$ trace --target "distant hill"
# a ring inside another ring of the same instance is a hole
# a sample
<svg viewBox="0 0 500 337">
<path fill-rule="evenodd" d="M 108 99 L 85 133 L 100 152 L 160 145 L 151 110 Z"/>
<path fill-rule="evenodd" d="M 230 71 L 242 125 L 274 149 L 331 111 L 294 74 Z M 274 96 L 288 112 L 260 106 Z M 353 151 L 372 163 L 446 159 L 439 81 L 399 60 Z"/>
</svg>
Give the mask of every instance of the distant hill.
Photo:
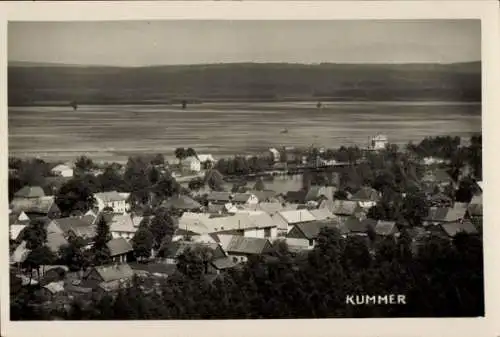
<svg viewBox="0 0 500 337">
<path fill-rule="evenodd" d="M 369 100 L 376 101 L 409 100 L 481 101 L 481 62 L 446 64 L 321 64 L 313 65 L 270 63 L 253 63 L 167 66 L 135 67 L 131 68 L 99 66 L 43 64 L 16 62 L 8 65 L 8 105 L 19 105 L 42 104 L 50 102 L 68 102 L 75 100 L 81 104 L 105 104 L 165 102 L 183 99 L 204 101 L 231 100 Z"/>
</svg>

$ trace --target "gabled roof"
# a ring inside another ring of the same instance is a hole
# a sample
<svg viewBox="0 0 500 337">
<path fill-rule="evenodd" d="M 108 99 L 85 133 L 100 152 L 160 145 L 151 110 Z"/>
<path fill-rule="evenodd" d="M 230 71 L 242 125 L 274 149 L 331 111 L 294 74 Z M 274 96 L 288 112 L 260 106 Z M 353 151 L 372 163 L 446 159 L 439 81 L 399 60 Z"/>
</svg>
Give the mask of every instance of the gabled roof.
<svg viewBox="0 0 500 337">
<path fill-rule="evenodd" d="M 182 254 L 183 254 L 185 250 L 189 248 L 202 247 L 211 248 L 209 249 L 216 250 L 220 246 L 216 243 L 205 243 L 185 241 L 176 241 L 174 242 L 170 242 L 166 247 L 164 254 L 165 257 L 170 258 L 176 258 Z"/>
<path fill-rule="evenodd" d="M 369 230 L 368 229 L 369 222 L 365 221 L 362 221 L 355 217 L 350 217 L 346 219 L 346 220 L 343 224 L 347 230 L 351 233 L 365 233 Z"/>
<path fill-rule="evenodd" d="M 284 239 L 286 243 L 290 252 L 298 252 L 302 251 L 310 249 L 309 248 L 309 239 L 289 238 L 288 237 Z"/>
<path fill-rule="evenodd" d="M 197 154 L 198 160 L 203 163 L 208 161 L 212 162 L 216 162 L 215 161 L 214 157 L 210 154 Z"/>
<path fill-rule="evenodd" d="M 116 191 L 111 191 L 107 192 L 104 192 L 96 193 L 95 196 L 96 199 L 100 199 L 101 200 L 105 203 L 122 201 L 126 201 L 126 198 Z"/>
<path fill-rule="evenodd" d="M 28 225 L 24 225 L 14 224 L 15 225 L 10 225 L 10 238 L 13 240 L 17 240 L 22 232 L 27 226 Z"/>
<path fill-rule="evenodd" d="M 276 221 L 267 213 L 237 213 L 232 215 L 210 218 L 202 221 L 203 225 L 207 228 L 209 233 L 216 232 L 235 230 L 245 230 L 257 228 L 265 228 L 276 227 L 277 225 Z"/>
<path fill-rule="evenodd" d="M 25 261 L 27 257 L 30 252 L 30 250 L 26 248 L 27 241 L 22 241 L 16 248 L 12 254 L 11 255 L 11 262 L 16 263 L 21 263 Z"/>
<path fill-rule="evenodd" d="M 72 167 L 68 166 L 70 165 L 63 164 L 59 164 L 55 166 L 50 170 L 54 172 L 56 171 L 71 170 L 72 170 Z"/>
<path fill-rule="evenodd" d="M 211 192 L 207 197 L 207 200 L 210 201 L 220 201 L 229 202 L 231 199 L 231 193 L 227 192 L 219 192 L 213 191 L 215 192 Z"/>
<path fill-rule="evenodd" d="M 461 205 L 455 205 L 454 207 L 450 207 L 446 208 L 442 207 L 430 207 L 428 216 L 424 219 L 427 221 L 438 222 L 453 222 L 463 218 L 468 209 Z"/>
<path fill-rule="evenodd" d="M 375 233 L 378 235 L 385 236 L 390 235 L 397 229 L 395 221 L 385 221 L 379 220 L 376 224 L 375 229 Z"/>
<path fill-rule="evenodd" d="M 333 218 L 337 218 L 336 217 L 328 208 L 320 208 L 316 209 L 310 210 L 310 212 L 316 219 L 317 220 L 324 220 Z"/>
<path fill-rule="evenodd" d="M 55 282 L 52 282 L 45 285 L 43 287 L 51 293 L 54 294 L 62 292 L 65 290 L 64 285 L 64 281 L 59 281 Z"/>
<path fill-rule="evenodd" d="M 352 215 L 356 213 L 359 209 L 359 204 L 357 201 L 349 200 L 335 200 L 334 203 L 332 212 L 337 215 Z"/>
<path fill-rule="evenodd" d="M 54 219 L 53 222 L 66 234 L 72 231 L 75 235 L 83 237 L 93 237 L 95 234 L 95 227 L 88 223 L 88 219 L 84 219 L 81 217 L 65 217 L 67 218 Z"/>
<path fill-rule="evenodd" d="M 133 249 L 130 243 L 125 239 L 121 237 L 120 238 L 116 238 L 109 241 L 106 244 L 110 252 L 110 256 L 112 257 L 125 254 L 130 252 L 134 250 Z"/>
<path fill-rule="evenodd" d="M 287 204 L 283 205 L 282 203 L 278 202 L 261 202 L 255 206 L 255 210 L 260 210 L 272 215 L 273 214 L 282 211 L 296 210 L 298 205 L 296 204 Z"/>
<path fill-rule="evenodd" d="M 53 206 L 57 206 L 55 203 L 54 196 L 42 196 L 44 197 L 32 198 L 15 198 L 11 201 L 10 208 L 17 212 L 22 211 L 28 213 L 32 213 L 47 214 Z"/>
<path fill-rule="evenodd" d="M 331 186 L 311 186 L 308 191 L 305 197 L 305 201 L 310 201 L 315 200 L 322 196 L 326 197 L 329 200 L 333 200 L 333 194 L 334 194 L 336 190 L 337 189 Z"/>
<path fill-rule="evenodd" d="M 237 264 L 231 258 L 227 257 L 223 258 L 220 258 L 213 261 L 212 260 L 212 264 L 216 269 L 220 270 L 229 269 L 235 267 Z"/>
<path fill-rule="evenodd" d="M 312 221 L 314 222 L 296 224 L 295 227 L 301 231 L 308 240 L 317 238 L 318 235 L 323 228 L 333 228 L 340 229 L 340 223 L 337 221 Z"/>
<path fill-rule="evenodd" d="M 232 200 L 235 202 L 240 202 L 244 203 L 248 201 L 252 196 L 256 196 L 250 193 L 234 193 L 232 197 Z"/>
<path fill-rule="evenodd" d="M 176 271 L 177 269 L 175 264 L 159 263 L 146 263 L 148 264 L 140 263 L 130 263 L 129 265 L 133 270 L 135 272 L 140 271 L 144 271 L 149 273 L 153 275 L 157 274 L 168 275 L 173 275 Z"/>
<path fill-rule="evenodd" d="M 469 214 L 472 216 L 483 216 L 483 205 L 481 204 L 473 204 L 471 203 L 468 208 Z"/>
<path fill-rule="evenodd" d="M 129 279 L 133 277 L 134 273 L 130 266 L 127 264 L 117 264 L 115 265 L 97 266 L 93 267 L 103 280 L 103 282 L 109 282 L 118 280 L 123 279 Z"/>
<path fill-rule="evenodd" d="M 483 201 L 482 194 L 478 194 L 480 195 L 474 195 L 471 200 L 470 203 L 472 205 L 482 205 L 483 203 Z"/>
<path fill-rule="evenodd" d="M 461 222 L 457 221 L 457 222 L 446 223 L 441 225 L 444 231 L 448 236 L 453 237 L 460 232 L 464 232 L 468 234 L 477 234 L 478 232 L 475 226 L 469 221 L 465 221 Z"/>
<path fill-rule="evenodd" d="M 304 222 L 315 221 L 316 219 L 313 214 L 311 214 L 308 210 L 304 209 L 300 209 L 302 210 L 298 210 L 282 211 L 278 213 L 277 213 L 288 225 L 292 225 L 297 223 Z"/>
<path fill-rule="evenodd" d="M 198 209 L 202 207 L 201 204 L 194 200 L 188 196 L 184 195 L 179 195 L 172 197 L 162 203 L 162 206 L 168 208 L 180 209 L 189 210 L 194 210 Z"/>
<path fill-rule="evenodd" d="M 14 197 L 21 198 L 37 198 L 45 196 L 45 194 L 42 188 L 38 186 L 25 186 L 22 188 L 14 194 Z"/>
<path fill-rule="evenodd" d="M 265 201 L 270 200 L 276 197 L 277 195 L 277 193 L 275 191 L 271 190 L 264 190 L 260 191 L 254 190 L 252 190 L 248 192 L 256 196 L 259 201 Z"/>
<path fill-rule="evenodd" d="M 109 226 L 111 232 L 119 232 L 134 233 L 137 231 L 140 224 L 144 217 L 139 216 L 123 215 L 114 215 L 111 220 Z"/>
<path fill-rule="evenodd" d="M 370 187 L 362 187 L 361 189 L 352 195 L 351 200 L 360 201 L 373 201 L 375 202 L 380 200 L 380 197 L 378 191 Z"/>
<path fill-rule="evenodd" d="M 271 244 L 270 244 L 269 240 L 263 238 L 245 237 L 241 236 L 233 235 L 226 249 L 227 253 L 242 254 L 262 254 L 266 252 L 270 248 Z"/>
<path fill-rule="evenodd" d="M 59 233 L 47 233 L 47 242 L 46 244 L 53 253 L 57 253 L 61 247 L 68 244 L 68 242 L 64 235 Z"/>
</svg>

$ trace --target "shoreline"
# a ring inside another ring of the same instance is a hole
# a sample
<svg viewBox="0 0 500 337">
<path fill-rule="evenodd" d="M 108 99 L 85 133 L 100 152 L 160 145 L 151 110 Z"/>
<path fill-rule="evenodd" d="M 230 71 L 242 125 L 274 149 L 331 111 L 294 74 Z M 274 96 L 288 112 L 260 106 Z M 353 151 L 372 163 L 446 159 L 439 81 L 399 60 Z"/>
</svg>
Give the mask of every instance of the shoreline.
<svg viewBox="0 0 500 337">
<path fill-rule="evenodd" d="M 406 99 L 396 100 L 360 100 L 345 98 L 347 99 L 330 99 L 317 97 L 319 98 L 295 98 L 273 99 L 268 100 L 264 99 L 231 99 L 227 98 L 215 99 L 206 99 L 189 102 L 187 110 L 189 110 L 189 105 L 196 106 L 215 104 L 225 105 L 230 104 L 295 104 L 301 103 L 304 104 L 310 104 L 315 108 L 316 103 L 320 102 L 324 104 L 339 105 L 362 105 L 366 104 L 385 105 L 412 105 L 435 106 L 445 105 L 449 106 L 456 105 L 482 105 L 482 101 L 473 100 L 467 101 L 429 100 L 425 99 L 420 99 L 410 100 Z M 79 107 L 86 106 L 179 106 L 181 101 L 160 100 L 158 101 L 131 101 L 107 102 L 103 101 L 89 102 L 84 101 L 79 103 Z M 25 103 L 10 103 L 7 108 L 38 107 L 71 107 L 69 102 L 61 101 L 46 101 L 48 102 Z"/>
</svg>

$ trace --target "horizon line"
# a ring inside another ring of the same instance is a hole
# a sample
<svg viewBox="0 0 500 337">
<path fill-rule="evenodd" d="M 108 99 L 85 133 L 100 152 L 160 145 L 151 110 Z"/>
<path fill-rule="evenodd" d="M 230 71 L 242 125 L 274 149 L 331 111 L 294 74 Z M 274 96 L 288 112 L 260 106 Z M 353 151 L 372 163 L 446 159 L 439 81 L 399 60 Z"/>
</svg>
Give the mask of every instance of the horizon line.
<svg viewBox="0 0 500 337">
<path fill-rule="evenodd" d="M 411 62 L 330 62 L 279 62 L 271 61 L 267 62 L 251 61 L 227 62 L 195 63 L 161 64 L 139 65 L 121 65 L 99 64 L 70 63 L 58 62 L 29 61 L 17 60 L 8 60 L 7 65 L 12 67 L 12 63 L 18 63 L 21 67 L 23 63 L 27 65 L 31 64 L 34 66 L 47 66 L 86 67 L 99 67 L 122 68 L 137 68 L 160 67 L 192 66 L 206 66 L 229 65 L 240 65 L 245 64 L 268 65 L 272 64 L 279 65 L 303 65 L 307 66 L 330 65 L 401 65 L 448 65 L 472 63 L 482 63 L 481 59 L 475 60 L 453 62 L 417 62 L 419 61 Z"/>
</svg>

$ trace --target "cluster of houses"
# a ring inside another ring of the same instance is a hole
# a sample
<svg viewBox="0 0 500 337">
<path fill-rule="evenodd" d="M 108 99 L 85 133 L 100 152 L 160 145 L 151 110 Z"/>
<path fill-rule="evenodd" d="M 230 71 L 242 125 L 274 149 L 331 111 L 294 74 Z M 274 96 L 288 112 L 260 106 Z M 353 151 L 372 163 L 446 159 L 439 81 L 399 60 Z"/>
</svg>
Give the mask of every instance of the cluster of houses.
<svg viewBox="0 0 500 337">
<path fill-rule="evenodd" d="M 307 189 L 298 188 L 285 191 L 277 191 L 272 189 L 256 190 L 247 189 L 239 192 L 224 192 L 210 191 L 202 198 L 191 195 L 176 195 L 164 201 L 160 206 L 175 210 L 177 228 L 171 241 L 152 254 L 152 259 L 147 263 L 136 263 L 131 241 L 144 218 L 130 211 L 129 194 L 113 191 L 95 194 L 96 206 L 84 214 L 76 214 L 63 218 L 53 196 L 46 196 L 41 188 L 27 186 L 16 192 L 10 206 L 9 222 L 11 246 L 11 265 L 15 275 L 14 282 L 20 286 L 40 282 L 42 290 L 50 299 L 70 298 L 95 292 L 113 292 L 128 283 L 134 275 L 145 276 L 155 284 L 161 279 L 176 274 L 176 261 L 187 248 L 210 248 L 212 254 L 205 270 L 207 277 L 216 278 L 226 270 L 239 267 L 252 256 L 271 256 L 275 254 L 277 245 L 285 241 L 291 253 L 298 254 L 314 249 L 321 228 L 337 228 L 343 237 L 358 236 L 366 238 L 367 242 L 389 237 L 398 240 L 400 227 L 408 224 L 371 219 L 367 216 L 369 209 L 380 201 L 382 193 L 370 187 L 364 187 L 352 194 L 347 194 L 347 200 L 334 199 L 336 188 L 332 186 L 312 186 Z M 102 216 L 108 224 L 112 238 L 107 244 L 114 263 L 104 266 L 95 266 L 83 272 L 70 272 L 67 266 L 42 266 L 40 279 L 33 279 L 18 269 L 29 253 L 22 234 L 32 220 L 45 220 L 47 235 L 47 245 L 55 254 L 72 236 L 83 238 L 89 247 L 96 232 L 96 224 Z M 440 191 L 428 194 L 432 207 L 420 227 L 410 229 L 414 250 L 417 250 L 422 239 L 430 235 L 436 235 L 446 239 L 451 239 L 461 232 L 479 235 L 482 231 L 482 184 L 478 183 L 479 191 L 468 204 L 454 202 Z M 433 171 L 421 181 L 441 191 L 452 183 L 448 175 Z M 198 172 L 198 164 L 189 165 L 189 171 Z M 205 162 L 212 162 L 209 157 Z"/>
</svg>

